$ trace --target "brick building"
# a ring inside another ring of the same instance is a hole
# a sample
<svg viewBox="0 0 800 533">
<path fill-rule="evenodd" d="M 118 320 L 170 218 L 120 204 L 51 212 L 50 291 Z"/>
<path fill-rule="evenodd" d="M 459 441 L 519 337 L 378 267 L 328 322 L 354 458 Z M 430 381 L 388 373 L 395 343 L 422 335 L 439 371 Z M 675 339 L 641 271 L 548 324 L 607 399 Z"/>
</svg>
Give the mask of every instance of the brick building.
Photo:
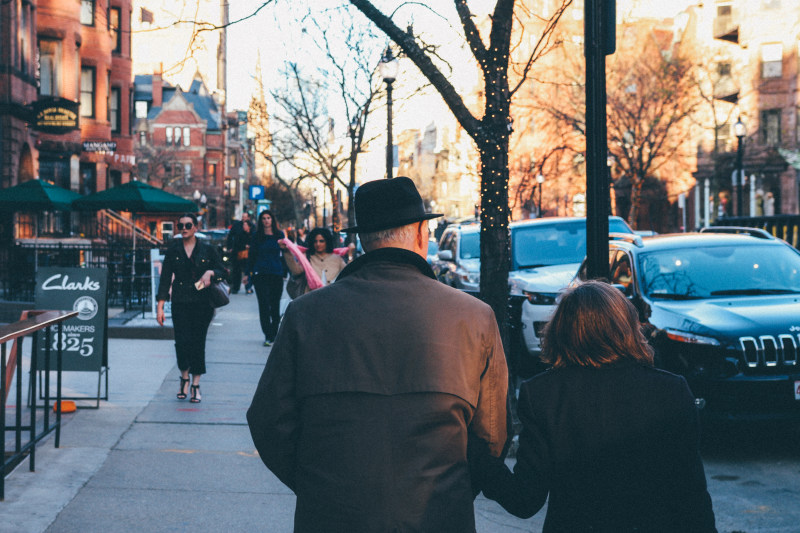
<svg viewBox="0 0 800 533">
<path fill-rule="evenodd" d="M 198 72 L 187 91 L 164 81 L 160 74 L 135 76 L 134 104 L 136 116 L 137 172 L 139 178 L 175 194 L 198 201 L 203 217 L 202 227 L 213 227 L 226 225 L 225 200 L 225 154 L 227 145 L 225 131 L 227 124 L 223 119 L 222 108 L 207 88 Z"/>
</svg>

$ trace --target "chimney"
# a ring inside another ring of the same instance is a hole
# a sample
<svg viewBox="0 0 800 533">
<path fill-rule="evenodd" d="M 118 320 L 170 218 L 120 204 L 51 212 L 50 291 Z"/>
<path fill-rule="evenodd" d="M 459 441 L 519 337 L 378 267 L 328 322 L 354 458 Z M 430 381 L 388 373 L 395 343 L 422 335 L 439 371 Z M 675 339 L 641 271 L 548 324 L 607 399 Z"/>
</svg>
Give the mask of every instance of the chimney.
<svg viewBox="0 0 800 533">
<path fill-rule="evenodd" d="M 162 106 L 162 96 L 163 84 L 161 71 L 160 70 L 152 75 L 152 107 L 158 107 Z"/>
</svg>

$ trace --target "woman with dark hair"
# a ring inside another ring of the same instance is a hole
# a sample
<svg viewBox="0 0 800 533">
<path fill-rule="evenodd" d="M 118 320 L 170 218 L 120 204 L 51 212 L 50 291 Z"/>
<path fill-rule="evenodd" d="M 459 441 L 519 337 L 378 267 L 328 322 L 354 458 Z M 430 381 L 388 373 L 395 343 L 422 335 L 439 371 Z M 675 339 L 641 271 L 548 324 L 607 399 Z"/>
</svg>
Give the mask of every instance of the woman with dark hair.
<svg viewBox="0 0 800 533">
<path fill-rule="evenodd" d="M 715 519 L 698 448 L 699 432 L 696 404 L 684 378 L 653 368 L 653 352 L 642 334 L 636 310 L 620 291 L 605 283 L 590 281 L 567 290 L 544 333 L 542 359 L 553 367 L 521 385 L 518 407 L 522 428 L 513 475 L 502 461 L 483 460 L 475 469 L 475 482 L 487 497 L 500 503 L 508 512 L 525 519 L 536 513 L 550 495 L 543 533 L 564 532 L 715 532 Z"/>
<path fill-rule="evenodd" d="M 326 228 L 314 228 L 308 235 L 306 241 L 308 245 L 306 256 L 311 266 L 320 279 L 323 287 L 333 282 L 345 266 L 345 262 L 340 255 L 334 253 L 334 242 L 332 233 Z M 286 244 L 282 242 L 280 244 L 287 267 L 293 276 L 298 276 L 304 274 L 304 270 L 302 266 L 292 255 Z M 306 292 L 313 290 L 307 283 Z"/>
<path fill-rule="evenodd" d="M 169 245 L 164 257 L 156 299 L 158 303 L 156 317 L 158 323 L 163 326 L 165 318 L 164 311 L 165 302 L 171 298 L 171 305 L 177 364 L 181 374 L 177 399 L 185 399 L 189 391 L 189 374 L 192 373 L 191 402 L 198 404 L 201 400 L 199 384 L 201 375 L 206 372 L 205 359 L 205 347 L 207 332 L 214 313 L 206 288 L 214 281 L 221 281 L 228 275 L 215 247 L 200 242 L 196 237 L 198 219 L 193 213 L 182 214 L 176 226 L 181 238 L 174 239 Z"/>
<path fill-rule="evenodd" d="M 280 229 L 276 219 L 270 210 L 264 210 L 259 215 L 256 230 L 252 237 L 249 252 L 249 278 L 252 282 L 256 292 L 259 310 L 260 324 L 265 337 L 264 346 L 270 346 L 275 338 L 280 320 L 280 301 L 283 288 L 283 281 L 285 274 L 285 264 L 282 259 L 278 241 L 284 238 L 284 234 Z"/>
</svg>

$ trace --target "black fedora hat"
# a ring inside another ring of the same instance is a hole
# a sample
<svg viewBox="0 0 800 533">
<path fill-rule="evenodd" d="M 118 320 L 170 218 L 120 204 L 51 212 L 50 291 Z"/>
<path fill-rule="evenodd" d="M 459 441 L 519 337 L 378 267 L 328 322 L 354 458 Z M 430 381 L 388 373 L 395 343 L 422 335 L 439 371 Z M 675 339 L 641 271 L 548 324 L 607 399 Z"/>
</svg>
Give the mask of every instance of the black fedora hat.
<svg viewBox="0 0 800 533">
<path fill-rule="evenodd" d="M 381 179 L 365 183 L 358 188 L 355 195 L 355 214 L 357 225 L 342 230 L 349 233 L 369 233 L 393 228 L 442 216 L 436 213 L 426 213 L 424 207 L 422 199 L 413 181 L 407 177 L 398 177 L 391 179 Z"/>
</svg>

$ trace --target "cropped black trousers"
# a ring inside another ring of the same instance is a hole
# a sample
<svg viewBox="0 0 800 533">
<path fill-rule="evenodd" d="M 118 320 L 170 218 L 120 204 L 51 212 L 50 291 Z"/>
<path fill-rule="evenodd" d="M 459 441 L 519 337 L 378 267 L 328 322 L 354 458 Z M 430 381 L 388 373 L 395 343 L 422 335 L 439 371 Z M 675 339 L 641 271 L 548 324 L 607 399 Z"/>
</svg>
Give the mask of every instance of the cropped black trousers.
<svg viewBox="0 0 800 533">
<path fill-rule="evenodd" d="M 187 370 L 194 375 L 200 375 L 206 373 L 205 356 L 205 348 L 208 329 L 214 314 L 214 308 L 206 302 L 178 303 L 172 302 L 172 317 L 175 341 L 175 345 L 178 367 L 182 372 Z"/>
</svg>

